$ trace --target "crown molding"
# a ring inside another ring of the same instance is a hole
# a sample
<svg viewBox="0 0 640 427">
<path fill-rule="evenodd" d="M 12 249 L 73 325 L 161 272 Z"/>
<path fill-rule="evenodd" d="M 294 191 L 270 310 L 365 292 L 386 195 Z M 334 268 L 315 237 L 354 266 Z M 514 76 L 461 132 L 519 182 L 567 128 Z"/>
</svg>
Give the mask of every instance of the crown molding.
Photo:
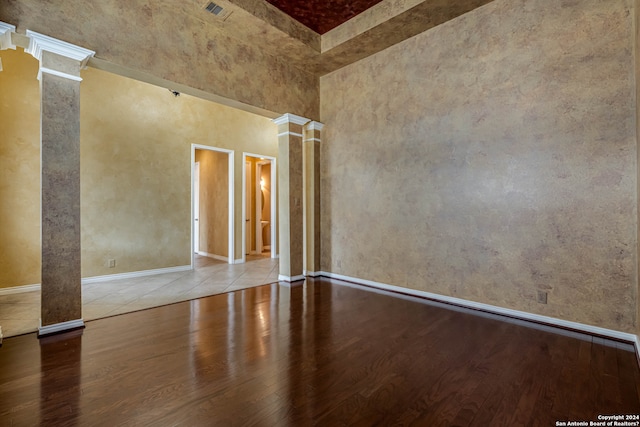
<svg viewBox="0 0 640 427">
<path fill-rule="evenodd" d="M 310 130 L 315 130 L 322 131 L 324 124 L 316 121 L 312 121 L 307 124 L 307 129 Z"/>
<path fill-rule="evenodd" d="M 28 48 L 24 50 L 40 61 L 42 60 L 42 53 L 45 51 L 53 53 L 72 59 L 79 61 L 81 64 L 81 69 L 85 67 L 88 60 L 95 55 L 95 52 L 48 36 L 40 34 L 30 30 L 26 30 L 26 36 L 30 39 Z"/>
<path fill-rule="evenodd" d="M 16 27 L 12 25 L 0 21 L 0 50 L 11 49 L 16 49 L 16 45 L 12 43 L 11 36 L 15 31 Z"/>
<path fill-rule="evenodd" d="M 311 120 L 300 116 L 288 113 L 277 118 L 272 120 L 276 125 L 286 124 L 287 123 L 291 123 L 303 126 Z"/>
</svg>

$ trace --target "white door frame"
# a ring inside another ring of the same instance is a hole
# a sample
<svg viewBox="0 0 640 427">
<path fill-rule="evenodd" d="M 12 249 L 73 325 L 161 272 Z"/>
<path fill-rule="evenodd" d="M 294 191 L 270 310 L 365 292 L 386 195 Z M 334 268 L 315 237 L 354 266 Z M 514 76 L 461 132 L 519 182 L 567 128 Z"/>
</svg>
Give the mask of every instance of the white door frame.
<svg viewBox="0 0 640 427">
<path fill-rule="evenodd" d="M 248 218 L 246 209 L 243 214 L 244 228 L 244 239 L 243 254 L 245 255 L 251 252 L 251 243 L 250 232 L 247 234 L 247 230 L 251 228 L 250 219 L 250 215 Z M 244 170 L 243 193 L 244 201 L 245 205 L 250 199 L 250 195 L 246 192 L 247 179 L 250 179 L 251 172 L 247 166 L 252 164 L 246 161 L 244 163 Z"/>
<path fill-rule="evenodd" d="M 192 206 L 193 214 L 193 234 L 192 232 L 193 240 L 192 251 L 195 253 L 199 251 L 199 175 L 199 166 L 200 166 L 199 162 L 194 161 L 193 166 L 193 180 L 192 178 L 193 188 L 192 194 L 193 200 Z"/>
<path fill-rule="evenodd" d="M 242 219 L 246 218 L 246 167 L 247 157 L 251 157 L 268 160 L 271 162 L 271 222 L 270 226 L 271 232 L 271 258 L 277 258 L 277 208 L 277 161 L 275 157 L 253 153 L 243 152 L 243 168 L 245 168 L 242 175 L 242 189 L 243 193 L 242 198 Z M 242 262 L 246 262 L 246 227 L 243 227 L 243 239 Z"/>
<path fill-rule="evenodd" d="M 228 227 L 228 263 L 233 264 L 235 259 L 234 246 L 235 241 L 234 224 L 234 151 L 226 149 L 198 144 L 191 144 L 191 232 L 191 248 L 194 248 L 194 201 L 194 176 L 195 153 L 196 149 L 214 151 L 220 152 L 228 154 L 228 216 L 229 220 Z M 191 268 L 194 269 L 194 253 L 192 249 L 191 254 Z"/>
</svg>

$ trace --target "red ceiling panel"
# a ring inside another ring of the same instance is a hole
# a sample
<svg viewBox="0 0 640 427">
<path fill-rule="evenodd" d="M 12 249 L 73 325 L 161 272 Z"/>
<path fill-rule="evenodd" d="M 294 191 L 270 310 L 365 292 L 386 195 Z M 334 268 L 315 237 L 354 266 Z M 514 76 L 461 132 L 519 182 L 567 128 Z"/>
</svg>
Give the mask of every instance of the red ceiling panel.
<svg viewBox="0 0 640 427">
<path fill-rule="evenodd" d="M 323 34 L 345 22 L 380 2 L 381 0 L 309 0 L 305 1 L 287 0 L 266 0 L 271 4 L 301 23 L 319 34 Z"/>
</svg>

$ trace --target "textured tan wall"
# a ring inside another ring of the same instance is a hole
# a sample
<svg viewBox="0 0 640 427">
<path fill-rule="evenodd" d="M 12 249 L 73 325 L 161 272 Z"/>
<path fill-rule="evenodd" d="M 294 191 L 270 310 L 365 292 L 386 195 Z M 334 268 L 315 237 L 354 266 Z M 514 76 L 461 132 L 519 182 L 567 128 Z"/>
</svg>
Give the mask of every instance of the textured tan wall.
<svg viewBox="0 0 640 427">
<path fill-rule="evenodd" d="M 190 264 L 191 200 L 190 165 L 192 143 L 235 150 L 235 183 L 242 181 L 242 151 L 277 157 L 277 127 L 269 119 L 185 95 L 176 98 L 165 89 L 90 68 L 82 72 L 81 95 L 81 178 L 82 276 L 88 277 Z M 2 115 L 0 138 L 0 178 L 2 232 L 0 243 L 3 252 L 0 287 L 7 287 L 40 282 L 39 121 L 39 93 L 37 79 L 37 61 L 23 52 L 1 51 L 4 70 L 0 75 L 0 106 L 8 115 Z M 236 259 L 241 258 L 242 228 L 241 208 L 242 196 L 241 185 L 235 185 L 235 237 Z M 107 268 L 107 259 L 116 259 L 116 268 Z"/>
<path fill-rule="evenodd" d="M 283 40 L 279 38 L 269 47 L 271 32 L 263 31 L 262 36 L 267 48 L 239 40 L 233 33 L 245 33 L 242 21 L 233 21 L 243 13 L 230 16 L 228 25 L 202 10 L 204 2 L 195 1 L 179 2 L 151 0 L 105 0 L 98 2 L 88 2 L 81 0 L 68 0 L 60 2 L 44 2 L 37 0 L 9 1 L 0 3 L 0 20 L 17 26 L 20 33 L 28 29 L 93 50 L 98 58 L 128 69 L 149 74 L 213 94 L 278 113 L 294 112 L 305 117 L 318 117 L 318 79 L 277 52 L 277 48 Z"/>
<path fill-rule="evenodd" d="M 321 120 L 326 124 L 322 147 L 322 270 L 629 332 L 636 331 L 637 301 L 636 257 L 637 173 L 632 0 L 560 2 L 553 0 L 498 0 L 321 79 Z M 536 303 L 536 291 L 548 291 L 548 305 Z"/>
<path fill-rule="evenodd" d="M 86 69 L 82 90 L 83 170 L 102 170 L 114 181 L 113 186 L 91 196 L 94 186 L 105 185 L 105 177 L 83 179 L 83 230 L 88 227 L 83 236 L 83 248 L 88 258 L 95 259 L 93 270 L 83 261 L 83 275 L 88 276 L 121 272 L 103 268 L 105 258 L 123 258 L 114 254 L 111 249 L 124 250 L 124 259 L 143 257 L 133 265 L 122 266 L 124 272 L 189 264 L 190 250 L 190 156 L 192 143 L 235 150 L 235 258 L 241 258 L 242 228 L 242 173 L 242 152 L 247 151 L 272 156 L 277 156 L 277 128 L 269 119 L 185 95 L 174 97 L 168 90 L 93 69 Z M 132 232 L 138 233 L 150 226 L 145 243 L 128 243 Z M 126 189 L 119 200 L 113 200 L 107 211 L 103 193 L 118 194 L 119 188 Z M 95 236 L 108 236 L 110 243 L 90 245 L 88 229 Z M 119 218 L 109 227 L 99 218 L 109 211 Z M 128 224 L 136 231 L 114 233 L 117 224 Z M 84 157 L 91 155 L 97 164 L 92 166 Z M 150 225 L 145 224 L 149 217 L 154 219 Z M 109 170 L 104 170 L 113 158 Z"/>
<path fill-rule="evenodd" d="M 185 119 L 188 115 L 183 98 L 174 98 L 169 91 L 88 68 L 83 74 L 81 108 L 82 173 L 81 177 L 83 277 L 185 265 L 190 264 L 190 151 L 182 130 L 189 125 Z M 116 259 L 116 268 L 108 268 L 107 259 Z"/>
<path fill-rule="evenodd" d="M 640 55 L 639 51 L 640 47 L 640 0 L 634 0 L 635 14 L 635 47 L 634 51 L 635 55 L 635 70 L 636 104 L 636 143 L 640 145 Z M 636 324 L 637 328 L 636 333 L 640 339 L 640 264 L 638 261 L 638 250 L 636 253 L 636 263 L 638 263 L 638 274 L 637 272 L 636 278 L 638 285 L 636 293 L 637 299 L 637 311 Z M 638 189 L 638 200 L 640 203 L 640 185 L 637 185 Z M 638 150 L 638 164 L 640 164 L 640 150 Z M 639 169 L 638 181 L 640 182 L 640 171 Z M 640 234 L 639 235 L 638 243 L 640 246 Z M 638 234 L 640 231 L 640 227 L 638 227 Z"/>
<path fill-rule="evenodd" d="M 39 87 L 36 77 L 38 70 L 38 61 L 20 50 L 0 50 L 4 72 L 0 72 L 0 288 L 40 283 L 41 262 L 40 235 L 40 174 L 39 125 L 40 118 Z"/>
<path fill-rule="evenodd" d="M 217 151 L 203 150 L 196 150 L 195 160 L 200 163 L 200 213 L 199 217 L 200 229 L 200 250 L 211 254 L 228 257 L 229 228 L 228 223 L 229 219 L 228 186 L 228 162 L 229 154 Z"/>
</svg>

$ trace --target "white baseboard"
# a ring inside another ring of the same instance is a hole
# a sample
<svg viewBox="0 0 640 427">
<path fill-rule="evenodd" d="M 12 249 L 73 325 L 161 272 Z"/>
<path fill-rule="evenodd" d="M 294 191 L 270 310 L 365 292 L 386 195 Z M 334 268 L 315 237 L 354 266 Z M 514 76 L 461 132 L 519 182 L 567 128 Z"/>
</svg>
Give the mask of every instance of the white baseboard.
<svg viewBox="0 0 640 427">
<path fill-rule="evenodd" d="M 201 251 L 197 251 L 199 252 L 195 252 L 199 255 L 218 260 L 222 261 L 227 262 L 229 261 L 229 257 L 222 256 L 205 252 Z"/>
<path fill-rule="evenodd" d="M 320 272 L 312 272 L 304 270 L 303 274 L 304 276 L 317 277 L 321 276 L 323 274 Z"/>
<path fill-rule="evenodd" d="M 82 284 L 86 284 L 102 282 L 113 280 L 136 278 L 153 275 L 188 271 L 192 270 L 192 266 L 188 265 L 180 266 L 156 269 L 139 271 L 109 275 L 89 277 L 82 279 Z"/>
<path fill-rule="evenodd" d="M 131 272 L 100 276 L 89 277 L 80 279 L 82 284 L 88 284 L 108 281 L 113 280 L 133 278 L 177 272 L 182 272 L 192 270 L 190 265 L 164 268 Z M 41 290 L 41 284 L 33 284 L 31 285 L 27 285 L 4 288 L 0 288 L 0 296 L 5 295 L 28 292 Z"/>
<path fill-rule="evenodd" d="M 305 280 L 305 276 L 303 275 L 291 276 L 279 275 L 278 277 L 278 281 L 282 281 L 290 283 L 300 281 Z"/>
<path fill-rule="evenodd" d="M 83 328 L 85 325 L 82 319 L 78 319 L 76 320 L 68 321 L 45 326 L 39 326 L 38 331 L 38 335 L 39 337 L 78 328 Z"/>
<path fill-rule="evenodd" d="M 36 291 L 40 291 L 41 287 L 40 284 L 33 284 L 29 285 L 17 286 L 5 288 L 0 288 L 0 296 L 19 293 Z"/>
<path fill-rule="evenodd" d="M 565 329 L 581 332 L 591 336 L 595 335 L 629 343 L 635 345 L 637 356 L 640 349 L 640 343 L 637 335 L 560 319 L 501 307 L 432 293 L 377 282 L 323 271 L 319 274 L 326 277 L 343 280 L 375 288 L 402 294 L 414 296 L 452 305 L 514 318 L 536 323 L 550 325 L 561 329 Z"/>
<path fill-rule="evenodd" d="M 245 259 L 239 258 L 234 260 L 234 264 L 241 264 L 245 263 Z"/>
</svg>

